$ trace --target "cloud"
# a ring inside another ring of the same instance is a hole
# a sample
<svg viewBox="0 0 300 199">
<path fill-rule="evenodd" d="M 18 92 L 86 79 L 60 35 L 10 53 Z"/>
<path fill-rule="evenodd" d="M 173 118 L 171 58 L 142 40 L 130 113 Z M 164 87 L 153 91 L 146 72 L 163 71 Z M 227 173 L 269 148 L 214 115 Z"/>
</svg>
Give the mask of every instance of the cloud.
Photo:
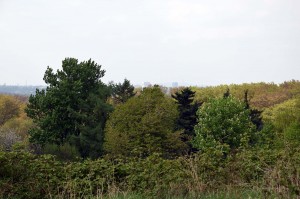
<svg viewBox="0 0 300 199">
<path fill-rule="evenodd" d="M 162 74 L 175 71 L 180 77 L 185 71 L 202 72 L 197 66 L 206 66 L 205 71 L 209 68 L 219 71 L 221 66 L 233 71 L 241 65 L 246 66 L 272 67 L 270 71 L 277 67 L 288 66 L 298 74 L 296 69 L 300 62 L 299 58 L 300 6 L 300 0 L 171 0 L 132 0 L 128 1 L 114 0 L 27 0 L 26 4 L 22 4 L 22 0 L 0 0 L 0 66 L 10 68 L 23 74 L 24 70 L 32 72 L 31 76 L 35 76 L 42 81 L 43 70 L 45 65 L 60 66 L 60 61 L 66 56 L 72 56 L 83 60 L 90 57 L 99 59 L 104 66 L 109 66 L 108 73 L 114 75 L 108 80 L 122 81 L 123 76 L 132 77 L 132 81 L 141 81 L 145 79 L 159 81 L 153 73 L 140 74 L 135 71 L 155 68 Z M 0 77 L 1 82 L 18 82 L 21 77 L 15 77 L 14 73 Z M 196 77 L 188 81 L 196 82 L 200 79 Z M 186 66 L 180 72 L 176 72 L 182 65 Z M 180 81 L 174 75 L 172 81 Z"/>
<path fill-rule="evenodd" d="M 248 1 L 244 2 L 236 0 L 229 0 L 224 3 L 219 3 L 219 1 L 205 2 L 207 1 L 188 1 L 178 0 L 176 1 L 168 1 L 168 5 L 167 16 L 169 22 L 175 24 L 185 23 L 202 22 L 206 22 L 207 23 L 212 22 L 221 21 L 225 19 L 231 19 L 239 16 L 247 12 L 248 8 Z"/>
<path fill-rule="evenodd" d="M 168 12 L 167 16 L 168 20 L 172 23 L 184 23 L 189 20 L 193 17 L 197 17 L 204 16 L 210 14 L 210 9 L 206 6 L 204 4 L 198 3 L 194 3 L 183 1 L 169 1 L 168 4 Z"/>
</svg>

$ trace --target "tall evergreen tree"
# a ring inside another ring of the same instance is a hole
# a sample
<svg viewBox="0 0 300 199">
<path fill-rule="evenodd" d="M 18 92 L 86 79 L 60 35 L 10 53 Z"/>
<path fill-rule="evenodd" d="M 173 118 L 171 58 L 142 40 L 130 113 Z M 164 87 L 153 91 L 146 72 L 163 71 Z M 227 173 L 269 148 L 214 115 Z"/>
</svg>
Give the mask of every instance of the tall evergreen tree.
<svg viewBox="0 0 300 199">
<path fill-rule="evenodd" d="M 228 87 L 226 91 L 223 95 L 223 98 L 228 98 L 230 95 L 230 89 Z"/>
<path fill-rule="evenodd" d="M 102 153 L 102 146 L 104 138 L 104 128 L 108 113 L 111 111 L 111 106 L 105 102 L 110 95 L 109 89 L 101 80 L 105 73 L 98 64 L 91 60 L 85 61 L 79 63 L 77 59 L 71 58 L 66 58 L 62 63 L 62 70 L 58 70 L 55 74 L 52 68 L 48 67 L 44 76 L 44 80 L 48 86 L 45 90 L 36 90 L 36 94 L 30 96 L 26 112 L 29 117 L 33 119 L 36 126 L 29 130 L 31 141 L 43 145 L 47 143 L 53 143 L 60 145 L 68 142 L 76 146 L 82 157 L 90 157 L 94 158 L 99 157 Z"/>
<path fill-rule="evenodd" d="M 197 122 L 197 118 L 196 113 L 199 107 L 203 103 L 194 103 L 193 105 L 193 101 L 195 94 L 190 88 L 185 88 L 180 92 L 176 92 L 175 95 L 172 95 L 178 105 L 179 113 L 179 117 L 177 121 L 177 129 L 183 129 L 184 131 L 184 141 L 190 141 L 194 136 L 195 135 L 194 128 Z"/>
<path fill-rule="evenodd" d="M 261 118 L 262 111 L 256 109 L 250 108 L 248 97 L 248 90 L 246 90 L 244 94 L 244 98 L 245 108 L 246 109 L 250 110 L 250 117 L 252 122 L 256 127 L 256 128 L 258 131 L 262 129 L 263 128 L 263 124 L 262 117 Z"/>
<path fill-rule="evenodd" d="M 122 83 L 116 84 L 111 84 L 112 90 L 112 98 L 115 104 L 125 103 L 127 100 L 135 95 L 134 88 L 134 86 L 130 84 L 130 81 L 126 79 L 123 80 L 125 81 L 121 84 Z"/>
</svg>

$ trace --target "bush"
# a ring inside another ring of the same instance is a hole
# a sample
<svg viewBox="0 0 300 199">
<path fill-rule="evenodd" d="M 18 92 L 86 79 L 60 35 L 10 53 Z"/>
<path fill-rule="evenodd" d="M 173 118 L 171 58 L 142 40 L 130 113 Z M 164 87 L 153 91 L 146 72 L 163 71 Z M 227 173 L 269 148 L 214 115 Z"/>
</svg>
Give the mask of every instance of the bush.
<svg viewBox="0 0 300 199">
<path fill-rule="evenodd" d="M 171 185 L 174 185 L 182 181 L 185 174 L 183 172 L 180 166 L 179 161 L 173 160 L 169 160 L 163 159 L 159 154 L 155 153 L 143 160 L 136 160 L 129 163 L 128 168 L 129 174 L 126 179 L 130 190 L 137 191 L 141 193 L 147 193 L 158 196 L 157 197 L 165 195 L 169 190 Z"/>
<path fill-rule="evenodd" d="M 276 162 L 274 166 L 270 166 L 266 167 L 264 175 L 263 184 L 264 189 L 270 193 L 274 193 L 284 198 L 299 198 L 300 196 L 300 149 L 299 144 L 297 148 L 292 147 L 288 147 L 280 152 Z"/>
<path fill-rule="evenodd" d="M 27 152 L 0 152 L 0 198 L 8 198 L 12 197 L 23 198 L 49 198 L 53 197 L 70 198 L 78 198 L 95 196 L 104 194 L 109 190 L 118 182 L 123 182 L 124 168 L 121 164 L 114 164 L 113 162 L 102 159 L 93 161 L 91 160 L 86 160 L 82 162 L 77 162 L 63 163 L 56 160 L 54 156 L 50 155 L 34 155 Z"/>
<path fill-rule="evenodd" d="M 296 148 L 291 146 L 281 150 L 276 150 L 257 148 L 238 150 L 234 154 L 230 154 L 224 159 L 223 154 L 200 153 L 175 159 L 165 159 L 159 154 L 155 153 L 143 159 L 138 158 L 116 159 L 112 160 L 106 159 L 88 160 L 73 162 L 58 162 L 53 155 L 35 155 L 25 152 L 0 152 L 0 198 L 79 198 L 110 197 L 125 193 L 136 193 L 145 197 L 155 198 L 176 197 L 194 198 L 212 193 L 236 193 L 240 190 L 248 190 L 254 193 L 265 193 L 263 197 L 299 197 L 300 169 L 300 155 L 299 146 Z"/>
<path fill-rule="evenodd" d="M 50 194 L 56 193 L 58 191 L 56 189 L 61 181 L 62 177 L 63 165 L 55 160 L 53 156 L 35 156 L 29 153 L 23 152 L 11 152 L 7 153 L 0 153 L 0 165 L 1 163 L 0 172 L 0 196 L 7 198 L 11 197 L 26 198 L 42 198 Z"/>
<path fill-rule="evenodd" d="M 76 148 L 77 147 L 72 146 L 68 143 L 66 143 L 62 145 L 51 144 L 47 144 L 43 147 L 42 152 L 44 154 L 48 154 L 55 155 L 59 160 L 70 161 L 78 159 L 80 156 L 80 154 Z"/>
</svg>

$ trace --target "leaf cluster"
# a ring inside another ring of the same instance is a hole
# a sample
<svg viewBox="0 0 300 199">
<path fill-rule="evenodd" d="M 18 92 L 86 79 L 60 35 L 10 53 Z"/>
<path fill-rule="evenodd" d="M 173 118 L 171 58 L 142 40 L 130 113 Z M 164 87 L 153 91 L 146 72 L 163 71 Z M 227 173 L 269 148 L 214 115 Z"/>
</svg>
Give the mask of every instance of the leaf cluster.
<svg viewBox="0 0 300 199">
<path fill-rule="evenodd" d="M 250 119 L 249 114 L 249 110 L 245 109 L 245 105 L 244 103 L 234 99 L 234 98 L 230 96 L 225 98 L 213 99 L 203 105 L 197 112 L 198 116 L 198 123 L 195 127 L 196 136 L 193 141 L 194 147 L 204 151 L 210 148 L 219 150 L 222 152 L 227 153 L 242 146 L 246 146 L 254 135 L 254 127 Z"/>
</svg>

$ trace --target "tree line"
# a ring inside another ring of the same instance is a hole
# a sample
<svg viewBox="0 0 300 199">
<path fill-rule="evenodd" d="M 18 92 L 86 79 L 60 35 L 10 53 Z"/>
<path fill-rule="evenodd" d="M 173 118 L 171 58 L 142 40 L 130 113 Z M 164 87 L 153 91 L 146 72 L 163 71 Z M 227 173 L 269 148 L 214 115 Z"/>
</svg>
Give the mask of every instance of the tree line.
<svg viewBox="0 0 300 199">
<path fill-rule="evenodd" d="M 85 179 L 79 182 L 86 186 L 86 192 L 94 196 L 102 182 L 108 183 L 103 190 L 108 191 L 113 184 L 123 190 L 142 192 L 146 190 L 156 194 L 162 190 L 177 191 L 184 195 L 187 190 L 197 193 L 207 190 L 214 191 L 231 185 L 243 188 L 262 186 L 261 193 L 299 196 L 299 184 L 300 116 L 300 83 L 295 80 L 278 85 L 271 84 L 267 86 L 263 83 L 239 86 L 235 85 L 201 88 L 190 87 L 174 90 L 171 96 L 164 94 L 163 89 L 157 85 L 137 91 L 126 78 L 124 82 L 104 84 L 101 80 L 106 73 L 101 66 L 91 60 L 81 62 L 73 58 L 66 58 L 62 63 L 62 69 L 55 71 L 48 66 L 43 79 L 48 86 L 44 89 L 37 89 L 35 95 L 30 96 L 27 104 L 14 97 L 4 95 L 0 97 L 0 143 L 3 151 L 15 151 L 11 153 L 0 153 L 0 160 L 5 166 L 0 171 L 4 178 L 0 182 L 9 187 L 20 178 L 20 186 L 25 179 L 27 190 L 32 189 L 30 184 L 39 168 L 47 169 L 49 165 L 44 164 L 48 159 L 55 172 L 46 178 L 54 179 L 48 185 L 50 194 L 60 190 L 69 190 L 66 184 L 78 183 L 78 175 Z M 19 154 L 20 160 L 34 168 L 28 178 L 22 175 L 23 166 L 16 167 Z M 57 162 L 47 156 L 34 156 L 21 152 L 25 150 L 38 154 L 52 154 L 62 161 Z M 254 92 L 256 87 L 260 96 L 274 96 L 269 103 L 260 102 Z M 20 193 L 23 189 L 0 188 L 0 194 Z M 70 176 L 62 170 L 74 173 Z M 20 172 L 11 172 L 10 167 Z M 276 175 L 284 172 L 286 176 Z M 49 175 L 42 172 L 43 177 Z M 41 189 L 45 189 L 41 183 Z"/>
<path fill-rule="evenodd" d="M 254 110 L 250 109 L 246 90 L 244 102 L 235 99 L 230 95 L 229 88 L 224 94 L 223 98 L 210 100 L 201 107 L 203 102 L 194 102 L 195 92 L 188 88 L 175 93 L 171 98 L 166 96 L 157 85 L 143 90 L 139 95 L 135 97 L 134 88 L 126 78 L 123 83 L 106 85 L 101 80 L 105 73 L 101 66 L 91 60 L 80 62 L 76 59 L 69 58 L 62 61 L 62 69 L 54 72 L 52 68 L 48 67 L 43 78 L 48 87 L 41 90 L 37 89 L 36 94 L 30 96 L 26 111 L 27 115 L 33 119 L 34 126 L 29 131 L 30 141 L 39 145 L 54 144 L 60 146 L 66 144 L 73 145 L 83 158 L 97 158 L 106 154 L 128 156 L 146 157 L 156 152 L 160 153 L 169 158 L 210 147 L 215 148 L 222 148 L 224 153 L 231 149 L 239 147 L 243 144 L 255 143 L 255 136 L 260 127 L 254 128 L 255 121 L 261 126 L 260 112 L 256 111 L 254 116 Z"/>
</svg>

